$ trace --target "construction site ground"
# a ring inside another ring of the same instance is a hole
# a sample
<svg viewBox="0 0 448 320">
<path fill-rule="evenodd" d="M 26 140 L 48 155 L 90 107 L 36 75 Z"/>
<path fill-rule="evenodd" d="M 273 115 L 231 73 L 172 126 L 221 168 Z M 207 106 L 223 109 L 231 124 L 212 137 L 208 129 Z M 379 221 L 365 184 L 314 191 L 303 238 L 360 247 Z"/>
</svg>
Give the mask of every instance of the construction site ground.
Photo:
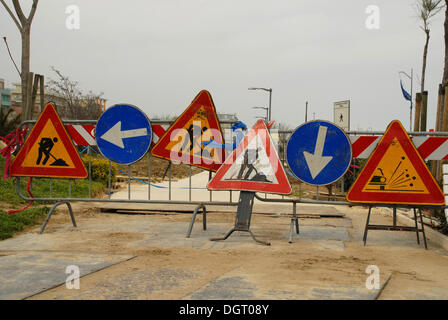
<svg viewBox="0 0 448 320">
<path fill-rule="evenodd" d="M 262 299 L 448 299 L 448 252 L 428 236 L 428 250 L 417 244 L 415 232 L 369 231 L 367 245 L 363 244 L 362 239 L 368 208 L 360 206 L 346 206 L 298 204 L 300 231 L 289 244 L 292 205 L 256 202 L 250 228 L 258 238 L 270 242 L 270 247 L 255 243 L 247 232 L 237 232 L 224 241 L 210 241 L 211 237 L 221 236 L 234 226 L 236 207 L 207 207 L 207 230 L 202 230 L 202 215 L 199 213 L 190 238 L 185 237 L 195 205 L 176 205 L 92 203 L 82 202 L 72 203 L 78 227 L 72 227 L 67 209 L 61 206 L 52 218 L 43 234 L 38 233 L 40 226 L 32 227 L 10 239 L 0 242 L 0 299 L 229 299 L 233 300 Z M 80 289 L 67 289 L 67 268 L 70 264 L 80 268 Z M 392 225 L 392 219 L 385 208 L 374 208 L 371 223 Z M 189 196 L 183 188 L 188 178 L 173 183 L 172 198 L 184 198 Z M 371 270 L 374 265 L 379 269 L 379 289 L 365 286 Z M 147 196 L 147 185 L 131 183 L 132 199 Z M 151 188 L 152 199 L 167 197 L 167 189 Z M 195 199 L 209 199 L 209 192 L 203 189 L 193 191 Z M 213 192 L 213 199 L 221 201 L 230 197 L 229 192 Z M 111 197 L 118 199 L 127 199 L 129 192 L 125 187 Z M 205 174 L 197 174 L 192 184 L 204 187 Z M 234 191 L 232 197 L 235 202 L 239 194 Z"/>
</svg>

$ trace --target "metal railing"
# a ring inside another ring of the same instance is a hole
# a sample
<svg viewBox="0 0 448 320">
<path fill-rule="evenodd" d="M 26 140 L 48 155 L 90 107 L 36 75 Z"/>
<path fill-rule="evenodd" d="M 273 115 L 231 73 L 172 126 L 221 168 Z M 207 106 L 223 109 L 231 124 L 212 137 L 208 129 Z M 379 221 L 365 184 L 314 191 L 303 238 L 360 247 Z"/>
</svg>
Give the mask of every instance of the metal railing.
<svg viewBox="0 0 448 320">
<path fill-rule="evenodd" d="M 112 188 L 111 161 L 107 159 L 109 163 L 109 168 L 107 188 L 107 197 L 93 197 L 92 192 L 92 147 L 87 147 L 88 165 L 88 197 L 72 197 L 72 191 L 73 179 L 61 179 L 67 181 L 68 191 L 68 195 L 63 197 L 54 195 L 53 188 L 53 180 L 58 178 L 32 178 L 35 179 L 49 179 L 49 194 L 45 196 L 40 195 L 35 197 L 31 197 L 24 194 L 22 190 L 23 185 L 21 177 L 16 177 L 16 186 L 18 195 L 24 200 L 29 201 L 57 201 L 56 205 L 63 203 L 67 203 L 76 201 L 89 202 L 125 203 L 162 204 L 193 205 L 202 206 L 206 205 L 223 206 L 234 206 L 238 205 L 238 199 L 234 199 L 232 191 L 220 191 L 229 193 L 229 201 L 219 201 L 213 200 L 213 191 L 209 191 L 209 200 L 195 200 L 192 191 L 192 170 L 190 165 L 188 177 L 189 181 L 189 186 L 184 188 L 188 194 L 188 200 L 172 200 L 173 185 L 172 170 L 171 165 L 168 169 L 168 186 L 163 188 L 167 191 L 167 199 L 155 199 L 150 192 L 155 188 L 160 188 L 160 186 L 154 185 L 151 178 L 151 151 L 146 155 L 148 162 L 147 181 L 144 181 L 131 175 L 132 169 L 132 165 L 128 165 L 128 172 L 123 172 L 127 177 L 127 198 L 114 199 L 111 197 L 112 193 Z M 328 200 L 319 200 L 319 188 L 316 189 L 316 200 L 303 198 L 300 192 L 296 198 L 282 196 L 282 198 L 278 198 L 269 197 L 265 193 L 264 198 L 257 195 L 256 198 L 260 201 L 278 203 L 290 203 L 294 204 L 299 203 L 321 204 L 344 205 L 357 205 L 357 204 L 344 201 Z M 280 161 L 287 169 L 286 152 L 286 147 L 288 139 L 293 131 L 278 131 L 279 139 L 278 144 Z M 133 180 L 139 181 L 147 184 L 147 199 L 138 199 L 132 198 L 131 181 Z M 70 124 L 77 125 L 96 124 L 97 120 L 63 120 L 64 125 Z M 448 136 L 448 132 L 411 132 L 410 135 L 415 136 Z M 377 131 L 349 131 L 347 135 L 381 135 L 385 132 Z M 19 128 L 27 125 L 31 126 L 35 124 L 36 120 L 30 120 L 20 123 Z M 152 120 L 151 124 L 171 124 L 171 121 L 159 120 Z M 232 124 L 232 121 L 221 121 L 220 124 Z M 212 173 L 210 172 L 209 179 L 211 179 Z M 406 206 L 400 205 L 400 207 L 408 207 Z"/>
<path fill-rule="evenodd" d="M 73 179 L 67 179 L 68 191 L 68 196 L 64 197 L 58 197 L 53 195 L 53 179 L 60 179 L 58 178 L 49 178 L 49 192 L 48 196 L 39 196 L 32 198 L 25 195 L 21 189 L 21 178 L 17 177 L 16 181 L 17 191 L 21 198 L 28 201 L 32 200 L 37 201 L 79 201 L 102 202 L 132 202 L 137 203 L 182 204 L 229 205 L 233 206 L 237 204 L 233 196 L 231 191 L 224 191 L 229 193 L 229 201 L 213 201 L 213 191 L 209 191 L 209 201 L 194 200 L 192 192 L 192 171 L 190 165 L 188 177 L 189 181 L 189 186 L 185 189 L 188 194 L 188 200 L 182 201 L 172 199 L 172 194 L 173 188 L 172 167 L 168 166 L 168 178 L 167 195 L 168 199 L 164 200 L 151 198 L 151 191 L 154 187 L 159 188 L 151 182 L 151 152 L 147 153 L 148 164 L 147 181 L 143 181 L 131 175 L 133 164 L 127 166 L 127 172 L 122 172 L 122 174 L 127 175 L 127 183 L 128 195 L 127 199 L 111 199 L 112 192 L 111 161 L 107 159 L 109 163 L 109 169 L 107 189 L 108 198 L 92 197 L 92 151 L 95 147 L 86 148 L 88 159 L 88 197 L 78 198 L 72 196 L 72 189 Z M 277 146 L 280 160 L 285 168 L 288 167 L 286 159 L 286 147 L 288 139 L 293 131 L 277 131 L 279 138 Z M 132 180 L 139 181 L 148 185 L 147 199 L 132 199 L 131 184 Z M 72 124 L 75 125 L 94 125 L 98 122 L 95 120 L 63 120 L 64 125 Z M 448 136 L 448 132 L 410 132 L 410 136 Z M 348 131 L 348 135 L 381 135 L 385 132 L 379 131 Z M 161 120 L 152 120 L 151 124 L 169 125 L 173 121 Z M 20 130 L 25 125 L 33 126 L 36 122 L 36 120 L 23 121 L 19 126 Z M 330 202 L 337 205 L 339 201 L 311 200 L 323 204 Z M 219 123 L 231 125 L 233 122 L 224 120 Z M 304 202 L 308 201 L 299 195 L 297 201 Z M 265 193 L 265 200 L 273 199 L 277 202 L 278 198 L 268 198 Z M 208 179 L 211 179 L 211 171 Z M 346 204 L 350 204 L 347 202 L 340 202 Z M 286 199 L 283 195 L 282 199 Z"/>
<path fill-rule="evenodd" d="M 191 185 L 192 171 L 190 165 L 188 178 L 189 180 L 189 188 L 184 188 L 188 193 L 188 200 L 183 201 L 177 200 L 172 200 L 172 167 L 168 166 L 168 187 L 166 187 L 168 195 L 168 200 L 151 199 L 151 189 L 159 186 L 152 184 L 151 173 L 151 151 L 146 155 L 148 162 L 147 181 L 142 181 L 138 178 L 134 178 L 131 174 L 132 170 L 132 164 L 127 166 L 128 172 L 123 172 L 128 178 L 127 188 L 128 190 L 128 195 L 127 199 L 112 199 L 112 179 L 111 168 L 112 164 L 109 159 L 103 158 L 109 162 L 108 185 L 107 198 L 92 196 L 92 151 L 97 148 L 90 146 L 86 148 L 88 159 L 87 169 L 88 173 L 88 197 L 81 198 L 72 196 L 72 185 L 74 179 L 56 178 L 32 178 L 35 179 L 49 179 L 48 196 L 36 196 L 32 198 L 25 195 L 22 191 L 21 177 L 16 177 L 16 186 L 18 194 L 22 199 L 29 201 L 46 201 L 69 202 L 77 201 L 90 202 L 112 202 L 119 203 L 123 202 L 142 203 L 167 204 L 186 204 L 201 205 L 232 206 L 237 205 L 233 198 L 231 190 L 229 192 L 229 201 L 213 201 L 213 191 L 209 191 L 209 201 L 199 200 L 193 200 L 192 189 Z M 147 199 L 132 199 L 131 194 L 131 181 L 134 180 L 142 182 L 148 185 Z M 66 180 L 68 187 L 68 196 L 65 197 L 55 196 L 53 192 L 53 179 Z M 63 120 L 63 125 L 96 125 L 97 120 Z M 22 122 L 19 126 L 20 130 L 26 125 L 31 126 L 35 124 L 37 120 L 29 120 Z M 171 121 L 161 120 L 152 120 L 150 124 L 171 124 Z M 220 121 L 221 124 L 233 124 L 233 121 L 225 121 Z M 211 179 L 211 171 L 209 177 Z"/>
</svg>

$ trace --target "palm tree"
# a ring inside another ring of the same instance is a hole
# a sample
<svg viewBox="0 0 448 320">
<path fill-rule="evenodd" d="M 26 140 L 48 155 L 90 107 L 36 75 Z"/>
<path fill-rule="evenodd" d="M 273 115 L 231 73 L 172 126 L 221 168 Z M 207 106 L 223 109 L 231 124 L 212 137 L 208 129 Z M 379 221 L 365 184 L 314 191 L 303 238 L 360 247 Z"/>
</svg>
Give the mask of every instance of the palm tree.
<svg viewBox="0 0 448 320">
<path fill-rule="evenodd" d="M 445 8 L 446 8 L 445 12 L 444 31 L 445 54 L 444 63 L 444 70 L 442 82 L 443 87 L 448 85 L 448 0 L 445 0 Z"/>
<path fill-rule="evenodd" d="M 416 5 L 417 9 L 417 13 L 419 18 L 422 22 L 422 26 L 420 27 L 425 33 L 425 43 L 423 53 L 422 73 L 421 80 L 421 95 L 425 90 L 425 75 L 426 71 L 427 57 L 430 35 L 430 25 L 431 19 L 441 11 L 443 7 L 442 0 L 418 0 Z M 422 105 L 422 110 L 416 107 L 415 112 L 415 127 L 421 130 L 426 128 L 426 115 L 426 105 Z M 423 119 L 421 118 L 423 113 Z"/>
<path fill-rule="evenodd" d="M 429 28 L 431 19 L 440 12 L 444 8 L 441 4 L 442 0 L 418 0 L 417 5 L 417 9 L 420 20 L 421 18 L 422 24 L 421 28 L 425 33 L 426 37 L 425 42 L 423 54 L 422 75 L 421 80 L 421 92 L 425 91 L 424 90 L 425 76 L 426 68 L 426 64 L 430 34 L 430 30 Z"/>
</svg>

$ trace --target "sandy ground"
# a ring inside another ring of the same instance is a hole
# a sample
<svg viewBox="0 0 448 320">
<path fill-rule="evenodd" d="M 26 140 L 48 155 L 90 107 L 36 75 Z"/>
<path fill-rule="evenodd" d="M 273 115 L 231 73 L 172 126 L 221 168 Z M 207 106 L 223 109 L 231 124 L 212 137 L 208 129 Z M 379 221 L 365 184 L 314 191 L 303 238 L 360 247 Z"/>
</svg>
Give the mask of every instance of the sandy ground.
<svg viewBox="0 0 448 320">
<path fill-rule="evenodd" d="M 362 244 L 362 235 L 368 208 L 360 207 L 312 205 L 298 205 L 300 235 L 295 235 L 292 243 L 288 243 L 291 214 L 290 206 L 257 203 L 251 226 L 256 237 L 272 242 L 270 247 L 257 244 L 246 233 L 238 232 L 225 241 L 213 242 L 208 238 L 222 235 L 233 226 L 236 209 L 225 212 L 209 212 L 207 216 L 207 231 L 202 230 L 201 214 L 197 219 L 190 239 L 185 237 L 191 214 L 171 212 L 144 214 L 124 214 L 99 212 L 95 203 L 73 203 L 78 228 L 72 227 L 67 210 L 61 207 L 51 220 L 44 234 L 38 234 L 39 227 L 33 227 L 11 239 L 0 242 L 0 257 L 24 252 L 53 252 L 131 256 L 130 259 L 81 277 L 79 290 L 70 290 L 63 284 L 30 297 L 29 299 L 376 299 L 448 299 L 448 252 L 429 241 L 429 251 L 416 244 L 416 233 L 404 232 L 370 231 L 367 246 Z M 371 265 L 379 267 L 382 290 L 366 289 L 367 276 L 366 268 Z M 372 224 L 391 224 L 391 218 L 378 208 L 373 210 Z M 139 185 L 132 185 L 133 197 L 138 194 Z M 319 213 L 337 212 L 333 218 Z M 128 191 L 124 190 L 117 197 L 126 197 Z M 194 197 L 206 197 L 207 191 L 202 195 L 197 192 Z M 146 195 L 145 188 L 140 193 Z"/>
<path fill-rule="evenodd" d="M 244 234 L 237 234 L 228 239 L 229 246 L 211 247 L 214 242 L 204 241 L 203 247 L 191 248 L 170 244 L 170 235 L 165 235 L 165 245 L 159 241 L 155 247 L 149 242 L 142 242 L 152 232 L 143 227 L 138 231 L 125 226 L 134 224 L 142 226 L 149 222 L 159 225 L 181 225 L 186 229 L 190 216 L 184 214 L 144 215 L 127 215 L 99 213 L 91 205 L 75 204 L 78 228 L 71 227 L 68 215 L 62 211 L 53 218 L 41 241 L 49 243 L 45 250 L 54 251 L 135 255 L 133 259 L 82 277 L 80 290 L 68 290 L 64 284 L 30 298 L 33 299 L 155 299 L 222 298 L 227 289 L 229 299 L 259 298 L 270 299 L 334 298 L 367 299 L 376 297 L 377 293 L 365 289 L 366 269 L 371 264 L 380 268 L 381 284 L 391 276 L 379 299 L 448 299 L 447 253 L 430 243 L 430 250 L 424 250 L 415 243 L 415 234 L 377 231 L 370 231 L 368 246 L 364 247 L 361 241 L 361 234 L 367 209 L 342 207 L 337 209 L 347 216 L 342 218 L 300 219 L 301 229 L 323 226 L 334 228 L 348 226 L 349 241 L 343 241 L 342 247 L 339 240 L 295 238 L 293 243 L 288 244 L 289 217 L 255 214 L 252 223 L 254 233 L 262 239 L 269 239 L 272 245 L 268 247 L 256 244 Z M 235 217 L 233 213 L 210 213 L 207 219 L 212 233 L 214 225 L 222 225 L 226 231 L 232 224 Z M 376 223 L 390 223 L 390 218 L 382 215 L 378 208 L 373 215 Z M 192 239 L 204 232 L 196 223 Z M 224 279 L 231 282 L 226 285 L 219 282 Z M 222 292 L 219 297 L 212 294 L 217 291 Z M 216 290 L 206 288 L 218 285 Z M 7 254 L 12 251 L 4 250 L 1 254 Z M 37 233 L 37 227 L 29 231 Z"/>
</svg>

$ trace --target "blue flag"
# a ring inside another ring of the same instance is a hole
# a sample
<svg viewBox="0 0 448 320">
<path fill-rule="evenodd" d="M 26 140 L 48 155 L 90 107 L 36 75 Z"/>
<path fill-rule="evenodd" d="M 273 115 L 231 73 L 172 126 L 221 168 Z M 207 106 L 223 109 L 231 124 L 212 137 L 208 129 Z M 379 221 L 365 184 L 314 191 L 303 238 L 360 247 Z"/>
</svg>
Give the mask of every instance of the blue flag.
<svg viewBox="0 0 448 320">
<path fill-rule="evenodd" d="M 403 95 L 406 100 L 411 101 L 412 99 L 411 95 L 403 88 L 402 82 L 400 79 L 400 84 Z"/>
</svg>

